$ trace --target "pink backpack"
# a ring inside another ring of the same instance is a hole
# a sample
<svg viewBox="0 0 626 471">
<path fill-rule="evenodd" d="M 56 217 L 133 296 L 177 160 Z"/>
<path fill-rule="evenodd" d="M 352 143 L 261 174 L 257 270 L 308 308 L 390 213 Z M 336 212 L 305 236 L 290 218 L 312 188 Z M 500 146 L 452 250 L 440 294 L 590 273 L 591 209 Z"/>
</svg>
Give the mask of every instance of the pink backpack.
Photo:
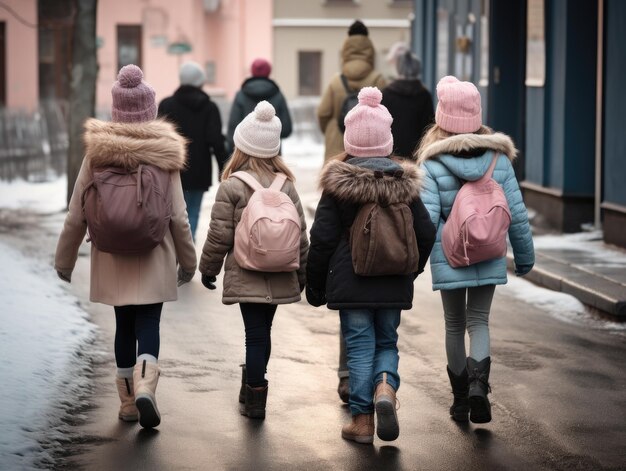
<svg viewBox="0 0 626 471">
<path fill-rule="evenodd" d="M 240 267 L 249 270 L 268 272 L 290 272 L 298 269 L 300 265 L 300 244 L 301 230 L 300 217 L 297 209 L 289 196 L 281 191 L 286 179 L 284 174 L 278 173 L 269 188 L 265 188 L 251 175 L 242 171 L 232 173 L 232 176 L 241 180 L 254 190 L 254 191 L 242 213 L 241 219 L 235 231 L 234 244 L 234 256 Z"/>
<path fill-rule="evenodd" d="M 444 253 L 450 266 L 455 268 L 467 266 L 488 260 L 502 257 L 506 255 L 507 247 L 506 239 L 511 220 L 511 215 L 503 188 L 491 177 L 499 155 L 495 155 L 486 173 L 480 179 L 464 183 L 457 194 L 450 213 L 444 225 L 442 233 L 442 245 Z"/>
</svg>

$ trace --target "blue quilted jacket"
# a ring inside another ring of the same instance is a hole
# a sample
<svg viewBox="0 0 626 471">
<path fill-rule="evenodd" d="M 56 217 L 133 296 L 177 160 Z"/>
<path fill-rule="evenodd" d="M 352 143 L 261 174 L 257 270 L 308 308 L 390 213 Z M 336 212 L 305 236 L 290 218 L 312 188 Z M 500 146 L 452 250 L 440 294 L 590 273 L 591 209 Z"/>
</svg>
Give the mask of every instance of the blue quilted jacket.
<svg viewBox="0 0 626 471">
<path fill-rule="evenodd" d="M 437 235 L 430 259 L 432 276 L 433 290 L 447 290 L 493 284 L 505 284 L 507 280 L 507 270 L 505 257 L 486 261 L 466 267 L 452 268 L 448 263 L 444 255 L 441 243 L 441 237 L 444 221 L 448 216 L 462 180 L 475 181 L 485 174 L 494 155 L 499 155 L 492 178 L 503 187 L 511 213 L 512 219 L 508 235 L 513 251 L 517 275 L 527 274 L 534 264 L 534 247 L 527 212 L 511 162 L 517 152 L 510 138 L 500 132 L 490 135 L 460 134 L 435 142 L 420 151 L 419 162 L 425 173 L 425 177 L 421 197 L 437 230 Z"/>
</svg>

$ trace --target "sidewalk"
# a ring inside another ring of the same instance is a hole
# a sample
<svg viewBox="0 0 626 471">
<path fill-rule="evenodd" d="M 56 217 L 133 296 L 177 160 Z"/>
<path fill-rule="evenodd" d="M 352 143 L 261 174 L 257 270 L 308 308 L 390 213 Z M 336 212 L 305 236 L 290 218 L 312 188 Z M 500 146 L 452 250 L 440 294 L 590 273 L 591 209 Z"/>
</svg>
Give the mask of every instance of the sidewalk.
<svg viewBox="0 0 626 471">
<path fill-rule="evenodd" d="M 603 244 L 601 231 L 595 231 L 572 234 L 542 235 L 534 237 L 536 260 L 533 270 L 524 278 L 534 283 L 556 291 L 560 291 L 572 295 L 583 303 L 620 320 L 626 321 L 626 251 Z M 513 255 L 510 249 L 507 256 L 509 268 L 513 270 Z"/>
</svg>

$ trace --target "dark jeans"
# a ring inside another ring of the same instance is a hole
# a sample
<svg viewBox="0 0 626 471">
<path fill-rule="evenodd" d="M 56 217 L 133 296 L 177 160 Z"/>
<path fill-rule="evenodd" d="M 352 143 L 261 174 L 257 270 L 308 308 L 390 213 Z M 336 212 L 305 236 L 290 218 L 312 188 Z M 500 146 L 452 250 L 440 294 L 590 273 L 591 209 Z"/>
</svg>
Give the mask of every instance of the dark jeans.
<svg viewBox="0 0 626 471">
<path fill-rule="evenodd" d="M 137 305 L 115 306 L 116 326 L 115 341 L 114 345 L 117 368 L 129 368 L 135 365 L 137 356 L 146 353 L 158 358 L 160 345 L 159 325 L 163 303 L 155 303 L 157 304 Z"/>
<path fill-rule="evenodd" d="M 198 223 L 202 200 L 204 194 L 204 190 L 184 190 L 183 194 L 187 208 L 188 217 L 190 225 L 192 236 L 195 242 L 195 235 Z"/>
<path fill-rule="evenodd" d="M 240 307 L 244 323 L 245 329 L 246 361 L 247 384 L 252 387 L 260 387 L 266 385 L 265 375 L 266 369 L 271 353 L 271 328 L 277 305 L 254 303 L 240 303 Z"/>
</svg>

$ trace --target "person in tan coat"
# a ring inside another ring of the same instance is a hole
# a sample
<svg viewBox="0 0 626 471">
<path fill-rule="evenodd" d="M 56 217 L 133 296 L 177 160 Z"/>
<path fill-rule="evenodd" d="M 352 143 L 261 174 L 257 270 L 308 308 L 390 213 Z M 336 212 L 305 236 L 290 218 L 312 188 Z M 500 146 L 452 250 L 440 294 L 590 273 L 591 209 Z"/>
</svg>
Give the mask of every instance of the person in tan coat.
<svg viewBox="0 0 626 471">
<path fill-rule="evenodd" d="M 281 124 L 272 105 L 263 100 L 236 128 L 234 134 L 234 153 L 225 168 L 212 211 L 210 226 L 203 249 L 199 267 L 204 285 L 210 289 L 215 289 L 215 282 L 223 263 L 225 271 L 222 302 L 226 304 L 239 303 L 245 327 L 246 362 L 242 369 L 242 385 L 239 395 L 239 402 L 243 404 L 241 413 L 251 418 L 264 419 L 268 387 L 265 375 L 271 352 L 271 328 L 277 305 L 298 302 L 305 285 L 306 262 L 308 250 L 308 242 L 305 218 L 300 200 L 294 185 L 294 176 L 279 155 Z M 242 214 L 254 192 L 252 188 L 232 174 L 241 170 L 252 176 L 263 188 L 268 188 L 278 174 L 284 174 L 287 178 L 281 190 L 294 204 L 300 221 L 299 266 L 298 270 L 268 272 L 241 268 L 237 261 L 235 251 L 235 231 L 242 218 Z"/>
<path fill-rule="evenodd" d="M 121 402 L 119 418 L 125 421 L 139 421 L 143 427 L 154 427 L 160 423 L 160 415 L 156 405 L 155 391 L 159 375 L 157 360 L 159 352 L 159 325 L 163 302 L 177 300 L 177 285 L 190 281 L 196 269 L 196 257 L 186 210 L 179 172 L 184 168 L 186 157 L 185 141 L 168 121 L 156 120 L 155 90 L 142 80 L 143 74 L 137 66 L 131 65 L 122 68 L 112 90 L 113 101 L 112 123 L 91 119 L 85 123 L 85 156 L 76 182 L 63 228 L 56 248 L 55 267 L 60 278 L 70 283 L 79 249 L 88 228 L 82 206 L 82 194 L 92 179 L 94 169 L 112 166 L 132 170 L 141 165 L 150 165 L 169 172 L 171 199 L 171 219 L 162 241 L 154 248 L 138 255 L 122 255 L 101 251 L 91 243 L 90 301 L 114 306 L 116 318 L 115 356 L 118 369 L 116 383 Z"/>
<path fill-rule="evenodd" d="M 347 93 L 341 79 L 341 73 L 346 77 L 349 87 L 358 92 L 362 87 L 373 86 L 381 89 L 387 84 L 381 72 L 374 69 L 375 59 L 375 50 L 372 42 L 368 36 L 368 29 L 362 22 L 357 20 L 349 28 L 348 35 L 343 44 L 341 53 L 342 61 L 341 72 L 334 76 L 325 91 L 317 110 L 317 116 L 320 129 L 325 137 L 325 161 L 343 152 L 343 134 L 339 128 L 338 121 L 342 106 Z"/>
</svg>

